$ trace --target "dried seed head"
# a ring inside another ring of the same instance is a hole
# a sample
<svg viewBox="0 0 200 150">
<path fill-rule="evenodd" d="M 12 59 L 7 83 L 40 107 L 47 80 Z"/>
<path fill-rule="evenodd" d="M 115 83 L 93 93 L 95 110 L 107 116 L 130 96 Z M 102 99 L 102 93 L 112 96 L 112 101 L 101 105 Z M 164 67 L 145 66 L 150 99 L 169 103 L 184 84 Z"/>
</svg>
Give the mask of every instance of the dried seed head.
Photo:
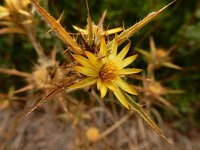
<svg viewBox="0 0 200 150">
<path fill-rule="evenodd" d="M 157 49 L 156 52 L 156 57 L 159 58 L 163 58 L 168 56 L 168 54 L 166 50 L 162 49 Z"/>
<path fill-rule="evenodd" d="M 149 91 L 152 93 L 160 95 L 163 94 L 164 90 L 163 92 L 163 88 L 159 82 L 155 82 L 157 83 L 150 84 L 149 87 Z"/>
<path fill-rule="evenodd" d="M 34 83 L 37 87 L 38 88 L 49 88 L 55 84 L 59 83 L 62 79 L 63 79 L 64 75 L 63 71 L 59 68 L 56 67 L 56 62 L 52 61 L 46 61 L 48 62 L 41 63 L 39 67 L 38 65 L 37 67 L 33 73 L 34 78 L 32 82 L 34 82 Z"/>
<path fill-rule="evenodd" d="M 87 129 L 86 134 L 87 139 L 91 142 L 93 142 L 97 141 L 98 137 L 99 139 L 100 134 L 99 130 L 95 127 L 91 127 Z"/>
</svg>

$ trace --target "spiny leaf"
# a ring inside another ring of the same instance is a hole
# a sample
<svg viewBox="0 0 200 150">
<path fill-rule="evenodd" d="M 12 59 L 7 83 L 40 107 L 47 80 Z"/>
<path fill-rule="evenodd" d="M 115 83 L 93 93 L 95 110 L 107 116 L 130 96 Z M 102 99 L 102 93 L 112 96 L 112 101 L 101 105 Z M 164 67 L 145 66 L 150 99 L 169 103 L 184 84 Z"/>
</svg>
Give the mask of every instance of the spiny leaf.
<svg viewBox="0 0 200 150">
<path fill-rule="evenodd" d="M 35 0 L 31 0 L 32 4 L 43 18 L 48 22 L 46 23 L 49 23 L 51 27 L 51 30 L 55 30 L 58 34 L 58 36 L 64 43 L 69 45 L 72 49 L 75 52 L 73 53 L 81 54 L 83 50 L 79 47 L 79 46 L 73 39 L 69 34 L 61 25 L 59 21 L 60 21 L 60 19 L 56 20 L 41 7 Z"/>
<path fill-rule="evenodd" d="M 136 48 L 134 49 L 143 55 L 147 58 L 149 59 L 150 54 L 148 54 L 150 53 L 146 51 L 139 48 Z"/>
<path fill-rule="evenodd" d="M 54 88 L 51 90 L 51 92 L 44 97 L 35 104 L 31 109 L 26 112 L 25 111 L 25 116 L 27 116 L 31 113 L 37 108 L 43 104 L 43 103 L 47 101 L 49 97 L 54 95 L 64 89 L 64 88 L 69 86 L 74 83 L 75 79 L 68 79 L 68 80 L 58 85 Z"/>
<path fill-rule="evenodd" d="M 173 69 L 182 70 L 183 68 L 170 62 L 164 62 L 163 65 L 164 66 L 168 67 Z"/>
<path fill-rule="evenodd" d="M 149 41 L 150 39 L 150 48 L 153 55 L 154 58 L 156 54 L 156 50 L 155 43 L 153 37 L 150 37 Z"/>
<path fill-rule="evenodd" d="M 89 9 L 88 2 L 87 0 L 86 0 L 86 4 L 87 14 L 88 15 L 87 18 L 87 25 L 88 31 L 89 43 L 88 43 L 90 47 L 93 43 L 93 29 L 92 22 Z"/>
<path fill-rule="evenodd" d="M 131 107 L 131 109 L 132 109 L 138 113 L 150 126 L 150 127 L 156 131 L 159 136 L 161 136 L 168 144 L 168 141 L 165 136 L 164 136 L 159 128 L 153 121 L 146 113 L 141 106 L 134 101 L 129 95 L 125 94 L 124 94 Z"/>
<path fill-rule="evenodd" d="M 107 10 L 105 10 L 102 15 L 99 21 L 98 26 L 99 28 L 103 28 L 103 24 L 107 13 Z"/>
<path fill-rule="evenodd" d="M 155 96 L 160 103 L 165 104 L 163 105 L 170 109 L 176 114 L 179 116 L 181 116 L 181 115 L 175 107 L 164 98 L 158 95 L 155 95 Z"/>
<path fill-rule="evenodd" d="M 153 12 L 148 15 L 142 20 L 135 24 L 129 28 L 125 30 L 119 35 L 118 36 L 118 44 L 120 45 L 124 42 L 129 38 L 135 34 L 137 32 L 143 27 L 156 17 L 168 7 L 176 1 L 177 0 L 175 0 L 173 1 L 161 9 L 155 12 Z M 112 40 L 109 44 L 108 42 L 108 47 L 111 47 L 112 43 Z"/>
</svg>

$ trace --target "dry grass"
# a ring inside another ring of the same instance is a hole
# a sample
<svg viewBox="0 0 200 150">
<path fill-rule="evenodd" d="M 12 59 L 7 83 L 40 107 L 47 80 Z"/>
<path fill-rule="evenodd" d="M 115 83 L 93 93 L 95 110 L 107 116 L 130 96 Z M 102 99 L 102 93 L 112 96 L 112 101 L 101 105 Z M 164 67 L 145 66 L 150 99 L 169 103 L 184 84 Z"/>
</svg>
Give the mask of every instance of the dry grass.
<svg viewBox="0 0 200 150">
<path fill-rule="evenodd" d="M 24 118 L 20 118 L 20 111 L 8 110 L 1 110 L 0 120 L 1 118 L 0 129 L 0 140 L 1 150 L 24 150 L 28 149 L 33 150 L 46 149 L 51 150 L 58 149 L 63 150 L 67 149 L 74 150 L 99 150 L 103 149 L 108 150 L 114 149 L 119 150 L 171 150 L 194 150 L 200 148 L 199 143 L 194 141 L 198 138 L 190 139 L 184 135 L 173 129 L 161 122 L 160 126 L 171 144 L 167 143 L 162 139 L 150 128 L 146 124 L 142 119 L 134 114 L 127 114 L 125 110 L 119 110 L 115 104 L 112 105 L 113 109 L 112 110 L 103 104 L 103 106 L 99 107 L 89 106 L 84 104 L 68 103 L 65 110 L 61 109 L 61 104 L 56 102 L 46 104 L 42 107 L 39 108 L 28 117 Z M 99 130 L 100 134 L 97 140 L 91 143 L 86 136 L 87 129 L 94 127 Z"/>
</svg>

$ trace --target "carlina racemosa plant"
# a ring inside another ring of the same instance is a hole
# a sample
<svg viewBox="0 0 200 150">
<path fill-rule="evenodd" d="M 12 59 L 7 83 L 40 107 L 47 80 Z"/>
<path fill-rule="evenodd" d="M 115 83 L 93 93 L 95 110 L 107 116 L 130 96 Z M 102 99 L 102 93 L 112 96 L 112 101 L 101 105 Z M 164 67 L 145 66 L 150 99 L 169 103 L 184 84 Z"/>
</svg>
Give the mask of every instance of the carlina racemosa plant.
<svg viewBox="0 0 200 150">
<path fill-rule="evenodd" d="M 51 27 L 50 31 L 55 32 L 58 37 L 68 46 L 69 52 L 72 57 L 71 63 L 75 63 L 72 66 L 75 72 L 70 78 L 59 84 L 46 96 L 37 103 L 36 103 L 34 107 L 25 114 L 28 115 L 47 100 L 50 96 L 55 94 L 64 89 L 71 90 L 87 88 L 96 86 L 99 91 L 102 98 L 106 96 L 107 91 L 110 90 L 116 97 L 121 104 L 129 110 L 135 111 L 157 132 L 163 139 L 167 140 L 155 123 L 151 119 L 145 112 L 142 107 L 132 99 L 131 95 L 137 95 L 136 91 L 132 88 L 134 87 L 124 80 L 131 74 L 137 73 L 141 71 L 141 69 L 133 68 L 125 68 L 135 60 L 137 55 L 133 55 L 126 58 L 125 57 L 129 50 L 131 44 L 130 42 L 121 50 L 118 49 L 119 46 L 126 41 L 149 22 L 156 17 L 170 5 L 176 1 L 172 2 L 166 6 L 159 10 L 151 13 L 146 17 L 137 23 L 127 29 L 125 29 L 120 33 L 121 28 L 117 28 L 110 32 L 110 30 L 104 30 L 102 26 L 97 26 L 93 24 L 90 14 L 87 0 L 86 1 L 87 10 L 88 14 L 87 22 L 87 26 L 85 30 L 78 27 L 75 27 L 81 40 L 82 40 L 82 45 L 77 41 L 77 37 L 73 37 L 66 29 L 64 29 L 60 23 L 63 13 L 58 20 L 55 19 L 40 6 L 35 0 L 31 0 L 32 5 L 34 10 L 39 13 L 46 22 Z M 109 35 L 113 33 L 116 35 L 114 37 Z"/>
</svg>

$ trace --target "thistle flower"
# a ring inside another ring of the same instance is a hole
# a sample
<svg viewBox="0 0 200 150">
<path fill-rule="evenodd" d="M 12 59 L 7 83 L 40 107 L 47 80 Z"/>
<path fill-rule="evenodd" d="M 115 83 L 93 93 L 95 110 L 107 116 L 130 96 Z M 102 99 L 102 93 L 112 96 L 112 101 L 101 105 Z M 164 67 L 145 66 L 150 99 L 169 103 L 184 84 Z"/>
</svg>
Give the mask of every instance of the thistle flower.
<svg viewBox="0 0 200 150">
<path fill-rule="evenodd" d="M 32 74 L 34 76 L 30 79 L 29 80 L 30 84 L 35 85 L 32 87 L 35 87 L 37 89 L 46 89 L 51 88 L 56 84 L 63 80 L 64 79 L 64 75 L 65 71 L 62 69 L 58 67 L 58 62 L 56 60 L 52 59 L 46 59 L 39 64 L 35 66 L 35 69 Z"/>
<path fill-rule="evenodd" d="M 142 54 L 145 58 L 151 67 L 155 68 L 155 69 L 160 67 L 163 66 L 170 68 L 177 69 L 179 70 L 182 69 L 180 66 L 176 65 L 171 62 L 171 57 L 169 56 L 171 51 L 167 51 L 161 48 L 157 48 L 155 47 L 155 43 L 153 39 L 154 38 L 150 38 L 150 52 L 144 51 L 146 50 L 138 49 L 139 48 L 135 49 Z"/>
<path fill-rule="evenodd" d="M 85 56 L 86 54 L 87 58 L 83 56 L 79 55 L 73 55 L 73 56 L 78 63 L 82 65 L 83 66 L 75 66 L 74 69 L 80 73 L 86 76 L 86 78 L 70 86 L 69 87 L 69 88 L 74 89 L 82 88 L 95 84 L 97 85 L 97 89 L 100 90 L 101 95 L 102 99 L 106 94 L 109 88 L 112 91 L 122 105 L 129 109 L 129 104 L 126 99 L 122 91 L 120 90 L 123 90 L 128 93 L 130 94 L 137 95 L 137 92 L 126 82 L 121 78 L 124 76 L 130 74 L 137 73 L 141 71 L 141 69 L 133 68 L 124 68 L 133 62 L 136 59 L 137 55 L 134 55 L 124 59 L 124 58 L 128 52 L 130 47 L 130 43 L 128 43 L 117 55 L 117 52 L 118 44 L 116 36 L 113 42 L 112 47 L 110 51 L 107 49 L 106 43 L 104 37 L 101 37 L 101 41 L 100 50 L 96 57 L 93 53 L 92 53 L 88 51 L 85 51 Z"/>
</svg>

